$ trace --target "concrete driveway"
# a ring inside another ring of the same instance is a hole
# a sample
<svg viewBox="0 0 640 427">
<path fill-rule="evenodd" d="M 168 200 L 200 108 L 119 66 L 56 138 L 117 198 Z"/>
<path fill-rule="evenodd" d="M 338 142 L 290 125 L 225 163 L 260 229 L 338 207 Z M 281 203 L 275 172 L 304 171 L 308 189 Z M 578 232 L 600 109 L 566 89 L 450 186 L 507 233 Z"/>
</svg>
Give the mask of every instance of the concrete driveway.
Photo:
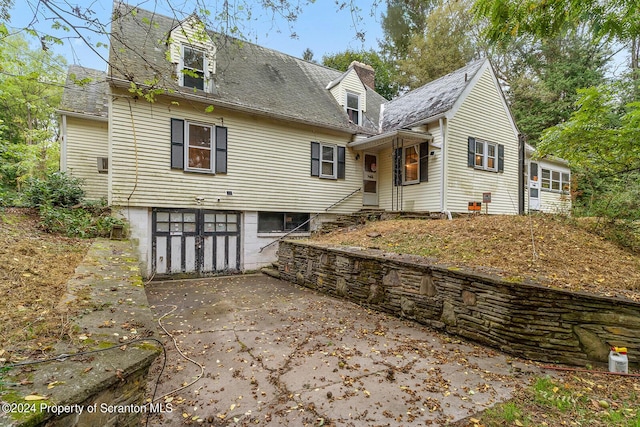
<svg viewBox="0 0 640 427">
<path fill-rule="evenodd" d="M 277 279 L 260 274 L 206 279 L 153 282 L 147 285 L 147 295 L 156 319 L 178 307 L 160 321 L 173 336 L 184 355 L 203 366 L 202 378 L 200 367 L 180 355 L 167 335 L 159 329 L 168 354 L 167 365 L 160 375 L 157 397 L 197 380 L 193 385 L 158 401 L 165 404 L 164 412 L 150 416 L 150 425 L 332 426 L 381 426 L 444 425 L 464 419 L 510 397 L 515 387 L 528 381 L 530 373 L 539 373 L 536 367 L 508 357 L 496 351 L 435 332 L 417 324 L 368 310 L 352 303 L 337 300 Z M 149 375 L 151 388 L 160 374 L 161 356 Z"/>
</svg>

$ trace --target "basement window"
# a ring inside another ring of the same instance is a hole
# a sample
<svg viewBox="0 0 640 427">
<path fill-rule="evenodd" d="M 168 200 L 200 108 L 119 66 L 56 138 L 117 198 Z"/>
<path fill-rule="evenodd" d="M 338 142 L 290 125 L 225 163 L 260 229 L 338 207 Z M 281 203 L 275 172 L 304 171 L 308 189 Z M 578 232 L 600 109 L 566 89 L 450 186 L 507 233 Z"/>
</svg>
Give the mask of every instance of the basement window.
<svg viewBox="0 0 640 427">
<path fill-rule="evenodd" d="M 295 227 L 302 226 L 295 231 L 304 232 L 309 232 L 309 222 L 310 214 L 308 213 L 271 212 L 258 212 L 258 232 L 261 233 L 286 232 L 296 229 Z"/>
</svg>

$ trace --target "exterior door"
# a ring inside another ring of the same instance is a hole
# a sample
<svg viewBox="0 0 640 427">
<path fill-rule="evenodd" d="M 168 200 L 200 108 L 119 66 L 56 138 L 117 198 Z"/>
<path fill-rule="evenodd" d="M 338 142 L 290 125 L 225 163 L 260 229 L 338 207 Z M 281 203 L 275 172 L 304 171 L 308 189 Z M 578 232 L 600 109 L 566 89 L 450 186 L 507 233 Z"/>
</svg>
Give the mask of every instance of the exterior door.
<svg viewBox="0 0 640 427">
<path fill-rule="evenodd" d="M 368 154 L 364 153 L 363 180 L 363 206 L 378 206 L 378 159 L 376 154 Z"/>
<path fill-rule="evenodd" d="M 541 187 L 539 173 L 539 165 L 531 161 L 529 169 L 530 173 L 529 180 L 529 210 L 540 210 L 540 189 Z"/>
<path fill-rule="evenodd" d="M 219 211 L 200 209 L 159 209 L 153 209 L 152 220 L 152 268 L 154 274 L 159 275 L 186 273 L 202 276 L 215 274 L 236 272 L 240 270 L 240 213 L 236 212 Z"/>
</svg>

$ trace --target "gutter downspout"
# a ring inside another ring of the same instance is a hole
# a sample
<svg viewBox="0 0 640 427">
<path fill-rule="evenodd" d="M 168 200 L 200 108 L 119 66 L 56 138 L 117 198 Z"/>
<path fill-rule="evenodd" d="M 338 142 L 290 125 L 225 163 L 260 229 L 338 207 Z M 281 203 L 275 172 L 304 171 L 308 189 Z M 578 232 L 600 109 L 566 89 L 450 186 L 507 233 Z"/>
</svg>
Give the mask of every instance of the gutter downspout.
<svg viewBox="0 0 640 427">
<path fill-rule="evenodd" d="M 67 172 L 67 116 L 63 113 L 61 116 L 61 133 L 60 156 L 60 172 Z"/>
<path fill-rule="evenodd" d="M 518 154 L 519 158 L 518 165 L 518 214 L 522 216 L 525 212 L 525 190 L 524 185 L 525 179 L 524 175 L 526 158 L 525 147 L 525 140 L 523 135 L 519 133 L 518 138 L 519 143 L 518 150 Z"/>
<path fill-rule="evenodd" d="M 446 177 L 445 169 L 447 157 L 446 155 L 447 153 L 446 146 L 447 148 L 444 120 L 445 119 L 441 118 L 439 120 L 440 133 L 442 142 L 441 143 L 441 162 L 440 197 L 440 211 L 443 213 L 447 213 L 446 209 L 445 194 L 445 175 Z M 447 215 L 450 216 L 450 214 Z"/>
</svg>

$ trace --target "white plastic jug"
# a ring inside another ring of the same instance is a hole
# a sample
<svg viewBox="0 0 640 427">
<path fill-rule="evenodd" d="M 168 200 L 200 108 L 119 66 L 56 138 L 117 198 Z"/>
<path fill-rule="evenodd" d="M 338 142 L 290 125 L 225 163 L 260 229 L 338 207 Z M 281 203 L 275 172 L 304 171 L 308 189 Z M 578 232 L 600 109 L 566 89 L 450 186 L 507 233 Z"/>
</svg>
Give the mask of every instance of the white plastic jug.
<svg viewBox="0 0 640 427">
<path fill-rule="evenodd" d="M 612 347 L 609 356 L 609 371 L 611 372 L 628 374 L 628 365 L 627 348 L 623 347 Z"/>
</svg>

